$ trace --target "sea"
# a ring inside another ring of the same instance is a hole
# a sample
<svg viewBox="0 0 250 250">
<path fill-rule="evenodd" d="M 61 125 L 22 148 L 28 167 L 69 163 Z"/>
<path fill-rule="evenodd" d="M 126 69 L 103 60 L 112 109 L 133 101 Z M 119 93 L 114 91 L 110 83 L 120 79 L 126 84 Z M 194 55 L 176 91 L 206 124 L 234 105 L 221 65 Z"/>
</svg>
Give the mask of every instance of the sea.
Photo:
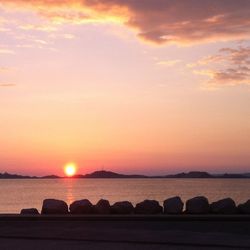
<svg viewBox="0 0 250 250">
<path fill-rule="evenodd" d="M 94 204 L 100 199 L 108 199 L 112 205 L 114 202 L 128 200 L 135 204 L 146 199 L 153 199 L 157 200 L 162 204 L 165 199 L 174 196 L 180 196 L 184 202 L 193 197 L 201 195 L 205 196 L 212 202 L 223 198 L 230 197 L 235 200 L 236 204 L 244 202 L 250 198 L 250 179 L 75 179 L 67 178 L 63 179 L 0 179 L 0 213 L 4 214 L 11 213 L 19 213 L 22 208 L 37 208 L 40 212 L 43 200 L 47 198 L 53 198 L 63 200 L 69 204 L 76 200 L 84 199 L 88 199 Z"/>
</svg>

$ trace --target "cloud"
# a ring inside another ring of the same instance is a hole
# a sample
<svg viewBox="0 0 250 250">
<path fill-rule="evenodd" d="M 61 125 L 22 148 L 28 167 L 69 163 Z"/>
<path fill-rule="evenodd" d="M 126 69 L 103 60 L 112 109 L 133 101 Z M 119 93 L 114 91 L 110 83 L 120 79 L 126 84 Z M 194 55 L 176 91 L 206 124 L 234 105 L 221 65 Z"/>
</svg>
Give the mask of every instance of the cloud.
<svg viewBox="0 0 250 250">
<path fill-rule="evenodd" d="M 0 88 L 5 87 L 13 87 L 17 85 L 13 83 L 4 83 L 6 82 L 2 83 L 0 81 Z M 3 74 L 1 73 L 6 73 L 12 70 L 13 68 L 6 67 L 0 66 L 0 73 Z"/>
<path fill-rule="evenodd" d="M 0 27 L 0 32 L 7 32 L 11 30 L 8 28 Z"/>
<path fill-rule="evenodd" d="M 66 39 L 73 40 L 71 39 L 75 39 L 75 35 L 71 34 L 63 34 L 62 37 Z"/>
<path fill-rule="evenodd" d="M 35 39 L 34 42 L 39 44 L 46 45 L 48 44 L 48 42 L 40 39 Z"/>
<path fill-rule="evenodd" d="M 157 64 L 158 65 L 169 67 L 173 66 L 181 62 L 181 60 L 177 59 L 175 60 L 166 60 L 158 61 Z"/>
<path fill-rule="evenodd" d="M 62 38 L 68 40 L 72 40 L 76 38 L 77 37 L 73 34 L 66 33 L 60 34 L 53 33 L 48 36 L 48 37 L 54 39 L 60 39 Z"/>
<path fill-rule="evenodd" d="M 16 53 L 12 50 L 3 48 L 0 48 L 0 54 L 13 54 Z"/>
<path fill-rule="evenodd" d="M 50 25 L 40 25 L 28 24 L 24 24 L 26 25 L 21 25 L 18 27 L 22 30 L 28 30 L 26 31 L 30 30 L 39 31 L 48 32 L 52 32 L 57 31 L 57 27 Z"/>
<path fill-rule="evenodd" d="M 7 67 L 1 67 L 0 65 L 0 72 L 5 72 L 9 70 L 9 68 Z"/>
<path fill-rule="evenodd" d="M 27 10 L 28 9 L 35 11 L 40 15 L 49 19 L 54 23 L 61 24 L 66 22 L 79 24 L 89 22 L 110 22 L 121 23 L 131 28 L 137 32 L 138 37 L 146 41 L 156 44 L 178 44 L 187 45 L 206 42 L 225 41 L 229 40 L 246 39 L 250 37 L 250 0 L 188 0 L 137 0 L 55 0 L 8 0 L 10 1 L 0 0 L 0 4 L 4 7 L 12 6 L 11 8 Z"/>
<path fill-rule="evenodd" d="M 0 83 L 0 87 L 12 87 L 16 86 L 16 84 L 8 83 Z"/>
<path fill-rule="evenodd" d="M 250 46 L 248 47 L 239 46 L 238 48 L 224 48 L 220 49 L 218 53 L 214 55 L 203 58 L 197 62 L 192 64 L 194 74 L 206 75 L 210 79 L 206 83 L 206 85 L 211 86 L 224 86 L 228 85 L 232 86 L 241 85 L 250 85 Z"/>
</svg>

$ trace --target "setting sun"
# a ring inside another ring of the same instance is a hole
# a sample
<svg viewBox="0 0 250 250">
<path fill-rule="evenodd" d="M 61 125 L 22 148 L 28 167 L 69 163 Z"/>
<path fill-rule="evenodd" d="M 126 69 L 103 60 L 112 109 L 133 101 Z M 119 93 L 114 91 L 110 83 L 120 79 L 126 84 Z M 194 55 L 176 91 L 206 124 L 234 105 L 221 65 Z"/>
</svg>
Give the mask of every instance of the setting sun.
<svg viewBox="0 0 250 250">
<path fill-rule="evenodd" d="M 69 163 L 67 164 L 66 164 L 64 168 L 64 172 L 66 176 L 70 177 L 74 175 L 75 175 L 76 171 L 76 164 L 74 163 Z"/>
</svg>

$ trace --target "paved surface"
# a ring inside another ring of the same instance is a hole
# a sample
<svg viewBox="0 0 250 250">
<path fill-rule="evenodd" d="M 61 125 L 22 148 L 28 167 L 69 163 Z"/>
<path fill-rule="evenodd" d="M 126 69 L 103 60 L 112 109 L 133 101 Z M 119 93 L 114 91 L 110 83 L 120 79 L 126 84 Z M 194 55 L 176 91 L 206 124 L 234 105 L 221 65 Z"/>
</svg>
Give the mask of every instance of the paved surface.
<svg viewBox="0 0 250 250">
<path fill-rule="evenodd" d="M 117 243 L 103 243 L 85 242 L 81 243 L 77 242 L 71 242 L 63 241 L 65 242 L 55 241 L 41 241 L 19 240 L 15 240 L 11 241 L 7 240 L 0 240 L 1 249 L 6 250 L 14 249 L 19 250 L 42 250 L 46 249 L 55 250 L 80 250 L 84 249 L 89 250 L 118 250 L 167 250 L 165 249 L 174 250 L 200 250 L 198 249 L 207 250 L 219 250 L 223 248 L 200 247 L 177 246 L 165 245 L 148 244 L 148 245 L 137 244 Z"/>
<path fill-rule="evenodd" d="M 74 221 L 57 218 L 57 220 L 39 220 L 32 221 L 31 219 L 13 220 L 0 219 L 0 250 L 34 249 L 38 250 L 47 249 L 74 250 L 83 249 L 92 250 L 107 249 L 111 250 L 115 249 L 124 250 L 130 249 L 134 250 L 175 249 L 250 249 L 250 220 L 232 221 L 224 221 L 210 220 L 205 221 L 185 220 L 187 221 L 151 220 L 147 221 L 142 219 L 138 221 L 130 220 L 97 220 L 87 220 L 74 218 Z"/>
</svg>

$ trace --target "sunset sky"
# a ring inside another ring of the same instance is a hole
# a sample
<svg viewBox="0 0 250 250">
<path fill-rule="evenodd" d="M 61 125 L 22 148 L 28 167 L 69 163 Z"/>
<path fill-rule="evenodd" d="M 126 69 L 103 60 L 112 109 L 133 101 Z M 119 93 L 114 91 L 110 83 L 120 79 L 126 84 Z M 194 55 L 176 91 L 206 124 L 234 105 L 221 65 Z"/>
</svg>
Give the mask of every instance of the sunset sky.
<svg viewBox="0 0 250 250">
<path fill-rule="evenodd" d="M 48 174 L 62 174 L 63 166 L 68 162 L 75 162 L 78 166 L 78 173 L 86 173 L 96 170 L 104 169 L 123 173 L 162 174 L 193 170 L 199 170 L 213 172 L 250 172 L 250 0 L 244 0 L 65 0 L 0 0 L 0 172 L 41 175 Z"/>
</svg>

